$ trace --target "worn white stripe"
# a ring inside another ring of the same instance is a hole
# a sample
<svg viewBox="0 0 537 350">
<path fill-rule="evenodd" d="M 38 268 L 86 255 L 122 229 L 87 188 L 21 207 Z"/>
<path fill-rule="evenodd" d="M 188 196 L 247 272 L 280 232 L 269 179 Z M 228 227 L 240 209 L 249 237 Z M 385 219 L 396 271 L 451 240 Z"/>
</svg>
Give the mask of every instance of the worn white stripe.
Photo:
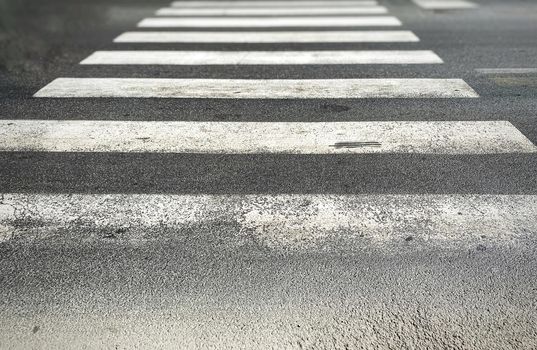
<svg viewBox="0 0 537 350">
<path fill-rule="evenodd" d="M 328 15 L 381 14 L 387 13 L 387 8 L 380 6 L 371 6 L 367 7 L 313 7 L 295 8 L 289 7 L 285 8 L 163 8 L 157 11 L 155 15 L 164 16 L 220 16 L 255 15 Z"/>
<path fill-rule="evenodd" d="M 245 154 L 279 153 L 294 154 L 373 153 L 477 154 L 518 153 L 532 153 L 537 151 L 536 147 L 508 121 L 400 121 L 378 122 L 206 122 L 180 121 L 76 121 L 54 120 L 1 120 L 0 125 L 0 151 L 81 152 L 109 152 Z"/>
<path fill-rule="evenodd" d="M 436 64 L 443 62 L 434 52 L 426 50 L 404 51 L 390 50 L 372 51 L 359 51 L 341 50 L 339 51 L 97 51 L 80 63 L 87 65 L 293 65 L 316 64 Z"/>
<path fill-rule="evenodd" d="M 248 7 L 274 7 L 278 8 L 285 7 L 313 7 L 317 6 L 330 7 L 346 6 L 350 7 L 357 6 L 376 6 L 379 2 L 372 0 L 343 0 L 327 1 L 323 0 L 295 1 L 288 1 L 283 0 L 279 1 L 176 1 L 171 4 L 172 7 L 185 8 L 196 8 L 200 7 L 219 8 Z"/>
<path fill-rule="evenodd" d="M 479 97 L 472 88 L 460 79 L 303 79 L 299 80 L 287 79 L 169 79 L 147 78 L 58 78 L 36 93 L 34 97 L 95 97 L 140 98 L 205 98 L 242 99 L 247 98 L 270 99 L 305 98 L 474 98 Z"/>
<path fill-rule="evenodd" d="M 284 32 L 282 31 L 272 32 L 194 32 L 166 31 L 168 32 L 126 32 L 117 37 L 113 42 L 124 43 L 315 43 L 338 42 L 418 42 L 419 38 L 411 31 L 303 31 Z"/>
<path fill-rule="evenodd" d="M 503 87 L 517 87 L 532 88 L 537 87 L 537 76 L 494 76 L 489 78 L 496 83 L 496 85 Z"/>
<path fill-rule="evenodd" d="M 427 9 L 438 10 L 461 9 L 466 9 L 475 8 L 478 6 L 474 3 L 469 1 L 461 0 L 413 0 L 416 4 L 422 8 Z"/>
<path fill-rule="evenodd" d="M 349 16 L 336 16 L 332 17 L 326 16 L 321 17 L 199 17 L 193 18 L 185 17 L 181 18 L 175 17 L 164 17 L 148 18 L 144 19 L 138 23 L 138 27 L 146 28 L 151 27 L 161 28 L 192 27 L 204 27 L 208 28 L 213 27 L 337 27 L 346 26 L 350 27 L 355 26 L 400 26 L 401 22 L 397 18 L 390 16 L 359 16 L 355 17 Z"/>
<path fill-rule="evenodd" d="M 477 72 L 484 74 L 532 74 L 537 73 L 537 68 L 482 68 L 480 69 L 476 69 Z"/>
<path fill-rule="evenodd" d="M 384 246 L 388 244 L 437 245 L 446 249 L 458 244 L 481 244 L 485 235 L 487 244 L 512 244 L 537 234 L 537 195 L 333 195 L 313 194 L 275 195 L 175 195 L 153 194 L 29 194 L 7 193 L 0 196 L 0 243 L 13 239 L 45 239 L 67 235 L 81 239 L 101 239 L 105 235 L 115 235 L 116 243 L 166 238 L 185 239 L 198 229 L 209 230 L 196 238 L 206 237 L 207 232 L 214 231 L 215 236 L 227 238 L 221 242 L 231 247 L 243 247 L 254 242 L 265 249 L 278 250 L 291 250 L 337 249 L 340 253 L 343 246 L 349 249 L 366 248 L 372 245 Z M 411 243 L 404 242 L 410 235 L 413 239 Z"/>
</svg>

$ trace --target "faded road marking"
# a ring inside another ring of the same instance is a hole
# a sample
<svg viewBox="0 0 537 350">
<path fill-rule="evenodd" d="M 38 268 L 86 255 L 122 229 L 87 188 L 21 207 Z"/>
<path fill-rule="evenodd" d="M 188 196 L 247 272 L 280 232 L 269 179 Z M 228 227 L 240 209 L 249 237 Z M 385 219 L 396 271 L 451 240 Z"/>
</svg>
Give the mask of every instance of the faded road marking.
<svg viewBox="0 0 537 350">
<path fill-rule="evenodd" d="M 293 65 L 316 64 L 439 64 L 444 62 L 434 52 L 427 50 L 387 50 L 377 51 L 373 50 L 355 51 L 348 50 L 332 51 L 161 51 L 157 50 L 149 51 L 135 50 L 131 51 L 97 51 L 80 63 L 87 65 Z"/>
<path fill-rule="evenodd" d="M 477 72 L 484 74 L 533 74 L 537 73 L 537 68 L 482 68 L 480 69 L 476 69 Z"/>
<path fill-rule="evenodd" d="M 177 17 L 163 17 L 147 18 L 138 23 L 138 27 L 146 28 L 150 27 L 157 28 L 175 28 L 180 27 L 205 28 L 216 27 L 220 28 L 229 27 L 339 27 L 368 26 L 400 26 L 401 22 L 396 17 L 390 16 L 336 16 L 330 17 L 326 16 L 318 17 L 199 17 L 193 18 L 185 17 L 181 18 Z"/>
<path fill-rule="evenodd" d="M 244 7 L 309 7 L 320 6 L 328 7 L 363 6 L 377 6 L 379 2 L 372 0 L 336 0 L 332 1 L 318 0 L 311 0 L 307 1 L 303 0 L 298 1 L 286 0 L 282 0 L 278 1 L 178 1 L 172 2 L 171 6 L 181 8 L 195 8 L 202 7 L 216 8 L 221 7 L 225 8 Z"/>
<path fill-rule="evenodd" d="M 155 14 L 159 16 L 234 16 L 257 15 L 345 15 L 387 14 L 387 8 L 381 6 L 362 7 L 312 7 L 294 8 L 290 7 L 276 8 L 188 8 L 163 8 L 158 10 Z"/>
<path fill-rule="evenodd" d="M 342 42 L 419 42 L 418 38 L 412 31 L 399 31 L 293 31 L 289 32 L 285 31 L 269 32 L 225 32 L 221 31 L 215 32 L 170 31 L 160 32 L 126 32 L 117 37 L 113 42 L 138 43 L 315 43 Z"/>
<path fill-rule="evenodd" d="M 278 153 L 289 154 L 375 153 L 471 154 L 528 153 L 535 153 L 537 148 L 508 121 L 400 121 L 378 122 L 200 122 L 180 121 L 103 121 L 1 120 L 0 125 L 0 151 L 73 152 L 133 152 L 158 153 L 252 154 Z M 350 147 L 362 144 L 369 147 Z"/>
<path fill-rule="evenodd" d="M 482 235 L 486 234 L 487 242 L 512 245 L 517 240 L 537 235 L 537 195 L 324 195 L 320 194 L 274 195 L 182 195 L 148 194 L 3 194 L 0 204 L 0 239 L 4 241 L 11 239 L 46 239 L 59 234 L 84 239 L 99 239 L 111 231 L 119 242 L 160 239 L 164 238 L 183 239 L 186 231 L 190 236 L 197 228 L 206 229 L 218 224 L 215 235 L 226 233 L 225 245 L 243 246 L 253 241 L 270 250 L 301 250 L 328 249 L 333 242 L 340 253 L 343 241 L 351 249 L 373 245 L 408 244 L 411 233 L 413 244 L 437 245 L 446 249 L 458 244 L 474 244 L 482 242 Z M 24 222 L 33 223 L 25 226 Z"/>
<path fill-rule="evenodd" d="M 234 99 L 238 98 L 251 99 L 285 99 L 320 98 L 476 98 L 480 96 L 461 79 L 303 79 L 299 80 L 285 79 L 176 79 L 142 78 L 58 78 L 37 92 L 34 96 L 59 98 L 74 97 L 158 98 L 211 98 Z"/>
<path fill-rule="evenodd" d="M 475 3 L 469 1 L 463 0 L 413 0 L 416 4 L 422 8 L 426 9 L 435 10 L 442 10 L 463 9 L 470 9 L 478 7 Z"/>
<path fill-rule="evenodd" d="M 504 87 L 537 87 L 537 76 L 533 77 L 524 77 L 513 77 L 491 77 L 490 79 L 499 86 Z"/>
</svg>

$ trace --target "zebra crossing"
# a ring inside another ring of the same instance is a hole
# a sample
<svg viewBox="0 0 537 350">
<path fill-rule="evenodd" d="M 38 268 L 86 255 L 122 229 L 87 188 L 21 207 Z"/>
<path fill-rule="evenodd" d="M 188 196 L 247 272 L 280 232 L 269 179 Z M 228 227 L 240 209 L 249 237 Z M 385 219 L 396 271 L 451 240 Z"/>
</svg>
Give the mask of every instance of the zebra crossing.
<svg viewBox="0 0 537 350">
<path fill-rule="evenodd" d="M 309 7 L 313 6 L 334 7 L 363 6 L 378 6 L 377 0 L 337 0 L 333 1 L 319 0 L 296 0 L 288 1 L 284 0 L 264 1 L 253 1 L 249 0 L 243 1 L 201 1 L 175 1 L 170 5 L 173 7 L 192 7 L 196 8 L 201 7 L 218 8 L 222 7 L 226 8 L 239 7 Z"/>
<path fill-rule="evenodd" d="M 398 19 L 392 16 L 370 16 L 366 17 L 360 16 L 333 16 L 311 17 L 300 17 L 223 17 L 219 18 L 211 17 L 182 18 L 168 17 L 157 17 L 144 19 L 138 23 L 138 27 L 143 28 L 225 28 L 233 27 L 262 28 L 293 27 L 347 27 L 351 26 L 368 27 L 401 26 L 402 24 Z"/>
<path fill-rule="evenodd" d="M 55 152 L 139 152 L 248 154 L 271 153 L 308 154 L 352 153 L 415 153 L 438 154 L 492 154 L 516 152 L 536 152 L 535 146 L 508 122 L 497 121 L 437 122 L 433 121 L 411 122 L 318 122 L 312 123 L 296 122 L 167 122 L 89 121 L 26 121 L 9 120 L 0 122 L 1 132 L 0 151 L 10 151 L 25 150 Z M 473 137 L 476 133 L 484 135 L 477 139 Z"/>
<path fill-rule="evenodd" d="M 231 65 L 357 65 L 403 65 L 444 64 L 442 57 L 430 50 L 415 50 L 412 45 L 420 40 L 412 31 L 400 29 L 404 24 L 376 1 L 363 0 L 321 1 L 179 1 L 156 11 L 155 16 L 141 20 L 136 31 L 125 32 L 114 39 L 115 43 L 139 44 L 140 49 L 97 51 L 79 63 L 85 66 L 158 65 L 214 66 Z M 481 226 L 498 227 L 497 234 L 512 238 L 520 234 L 519 226 L 535 227 L 529 218 L 535 217 L 535 196 L 444 195 L 362 195 L 334 196 L 309 194 L 269 195 L 139 195 L 127 194 L 108 196 L 82 194 L 74 196 L 6 194 L 2 197 L 0 215 L 0 236 L 9 239 L 11 233 L 18 231 L 20 218 L 38 217 L 50 227 L 81 225 L 99 228 L 103 219 L 122 221 L 130 214 L 143 219 L 136 224 L 146 228 L 156 225 L 185 226 L 196 220 L 217 219 L 235 222 L 245 229 L 263 233 L 268 240 L 271 227 L 277 235 L 289 227 L 302 227 L 301 234 L 307 229 L 320 236 L 327 232 L 356 230 L 376 238 L 388 235 L 400 237 L 410 230 L 416 235 L 429 235 L 435 231 L 439 239 L 464 239 L 456 234 L 461 226 L 467 225 L 467 238 Z M 267 115 L 263 122 L 211 121 L 129 121 L 81 120 L 4 120 L 0 122 L 0 151 L 11 152 L 166 153 L 202 154 L 290 154 L 313 155 L 351 154 L 357 157 L 364 154 L 401 154 L 464 155 L 537 153 L 537 147 L 512 124 L 504 120 L 476 121 L 370 121 L 278 122 Z M 462 79 L 449 77 L 330 79 L 187 79 L 164 77 L 112 77 L 100 78 L 59 77 L 35 93 L 34 98 L 73 99 L 79 98 L 238 99 L 459 99 L 478 99 L 480 95 Z M 401 43 L 409 46 L 408 50 L 315 50 L 245 51 L 241 49 L 223 51 L 143 50 L 146 43 L 258 43 Z M 475 208 L 483 206 L 497 215 L 488 215 Z M 106 210 L 87 210 L 83 208 L 97 208 L 104 203 Z M 174 213 L 160 218 L 159 210 Z M 522 205 L 526 210 L 515 210 Z"/>
<path fill-rule="evenodd" d="M 44 236 L 54 235 L 57 228 L 75 231 L 80 227 L 95 229 L 99 232 L 119 228 L 129 232 L 129 237 L 134 239 L 148 235 L 159 235 L 163 224 L 172 231 L 216 222 L 220 225 L 230 224 L 242 232 L 237 239 L 245 241 L 246 231 L 272 250 L 304 250 L 318 242 L 322 244 L 325 237 L 336 236 L 350 242 L 356 238 L 367 237 L 373 245 L 381 246 L 387 242 L 402 241 L 410 234 L 418 238 L 423 238 L 445 247 L 475 236 L 486 229 L 487 236 L 500 242 L 509 242 L 527 233 L 537 231 L 537 196 L 531 195 L 365 195 L 359 196 L 331 195 L 210 195 L 108 194 L 9 194 L 2 197 L 3 202 L 10 205 L 11 211 L 5 210 L 4 218 L 16 221 L 22 213 L 27 218 L 47 222 L 40 233 Z M 0 241 L 9 237 L 2 237 L 2 229 L 9 233 L 23 231 L 20 227 L 6 227 L 5 223 L 0 222 Z M 31 209 L 27 203 L 32 203 Z"/>
<path fill-rule="evenodd" d="M 413 0 L 416 5 L 426 10 L 448 10 L 469 9 L 473 9 L 477 7 L 477 4 L 469 1 L 463 0 Z"/>
<path fill-rule="evenodd" d="M 273 99 L 342 98 L 478 98 L 477 94 L 462 79 L 302 79 L 298 80 L 286 79 L 189 79 L 151 78 L 58 78 L 35 94 L 35 97 L 63 98 L 68 97 L 80 98 L 97 97 L 132 98 L 208 98 L 231 99 Z"/>
<path fill-rule="evenodd" d="M 434 64 L 443 62 L 436 54 L 428 50 L 400 51 L 394 50 L 374 51 L 370 50 L 366 51 L 287 51 L 281 52 L 265 51 L 144 51 L 97 51 L 80 63 L 84 65 L 110 65 L 114 64 L 121 65 L 264 65 L 284 65 L 325 64 Z"/>
<path fill-rule="evenodd" d="M 265 43 L 375 43 L 418 42 L 419 40 L 415 34 L 410 31 L 401 30 L 395 31 L 391 30 L 375 31 L 371 30 L 365 31 L 354 30 L 356 31 L 282 31 L 260 32 L 243 31 L 239 32 L 213 31 L 194 32 L 194 31 L 177 32 L 169 31 L 145 31 L 127 32 L 120 35 L 113 41 L 116 43 Z"/>
<path fill-rule="evenodd" d="M 212 16 L 217 15 L 221 16 L 226 15 L 230 16 L 247 15 L 319 15 L 351 15 L 374 14 L 385 14 L 389 11 L 383 6 L 377 6 L 365 7 L 361 6 L 359 7 L 336 7 L 334 8 L 326 7 L 270 8 L 182 8 L 173 7 L 167 8 L 163 8 L 157 11 L 155 15 L 168 16 Z"/>
</svg>

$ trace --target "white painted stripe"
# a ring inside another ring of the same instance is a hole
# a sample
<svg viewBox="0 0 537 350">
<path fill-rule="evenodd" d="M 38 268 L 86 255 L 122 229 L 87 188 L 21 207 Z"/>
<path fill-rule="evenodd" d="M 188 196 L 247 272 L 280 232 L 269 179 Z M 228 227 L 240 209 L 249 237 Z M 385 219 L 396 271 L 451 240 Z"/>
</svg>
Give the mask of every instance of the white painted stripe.
<svg viewBox="0 0 537 350">
<path fill-rule="evenodd" d="M 426 50 L 404 51 L 391 50 L 373 51 L 359 51 L 341 50 L 339 51 L 97 51 L 80 63 L 86 65 L 294 65 L 317 64 L 436 64 L 443 62 L 434 52 Z"/>
<path fill-rule="evenodd" d="M 475 8 L 478 6 L 474 3 L 469 1 L 461 0 L 413 0 L 416 4 L 422 8 L 426 9 L 437 10 L 462 9 L 468 9 Z"/>
<path fill-rule="evenodd" d="M 206 122 L 176 121 L 95 121 L 35 120 L 1 120 L 0 125 L 0 151 L 79 152 L 113 152 L 246 154 L 282 153 L 286 154 L 385 153 L 466 154 L 528 153 L 537 152 L 537 148 L 508 121 L 400 121 L 378 122 Z"/>
<path fill-rule="evenodd" d="M 68 234 L 79 239 L 100 239 L 107 234 L 115 234 L 116 242 L 154 240 L 163 238 L 184 239 L 200 228 L 214 231 L 215 236 L 226 237 L 222 244 L 230 244 L 230 248 L 250 245 L 253 240 L 258 246 L 272 250 L 318 250 L 367 248 L 371 246 L 389 247 L 388 243 L 417 245 L 418 249 L 424 245 L 432 245 L 447 249 L 460 244 L 481 244 L 485 234 L 487 244 L 505 244 L 512 247 L 516 242 L 537 235 L 537 196 L 533 195 L 345 195 L 306 194 L 278 195 L 251 194 L 245 195 L 179 195 L 157 194 L 30 194 L 8 193 L 1 195 L 0 210 L 0 242 L 16 239 L 49 239 L 55 236 Z M 411 243 L 405 241 L 410 235 L 413 239 Z M 20 225 L 30 221 L 33 225 Z"/>
<path fill-rule="evenodd" d="M 188 31 L 182 32 L 126 32 L 117 37 L 113 42 L 122 43 L 315 43 L 338 42 L 418 42 L 419 38 L 410 31 L 302 31 L 284 32 L 282 31 L 274 32 L 192 32 Z"/>
<path fill-rule="evenodd" d="M 477 72 L 484 74 L 530 74 L 537 73 L 537 68 L 483 68 L 481 69 L 476 69 Z"/>
<path fill-rule="evenodd" d="M 181 18 L 175 17 L 164 17 L 148 18 L 144 19 L 138 23 L 138 27 L 146 28 L 153 27 L 159 28 L 194 27 L 277 27 L 339 27 L 343 26 L 347 27 L 360 26 L 400 26 L 401 22 L 396 18 L 392 16 L 360 16 L 356 17 L 348 16 L 334 16 L 334 17 L 325 16 L 321 17 L 199 17 L 193 18 L 185 17 Z"/>
<path fill-rule="evenodd" d="M 374 6 L 378 5 L 378 2 L 373 0 L 340 0 L 328 1 L 324 0 L 294 1 L 289 0 L 289 1 L 282 0 L 280 1 L 176 1 L 171 4 L 172 7 L 187 8 L 196 8 L 200 7 L 219 8 L 250 7 L 274 7 L 278 8 L 285 7 L 313 7 L 317 6 L 330 7 L 336 7 L 347 6 L 351 7 L 356 6 Z"/>
<path fill-rule="evenodd" d="M 255 15 L 348 15 L 384 14 L 388 12 L 386 8 L 381 6 L 371 6 L 367 7 L 322 7 L 286 8 L 164 8 L 157 11 L 155 15 L 164 16 L 232 16 Z"/>
<path fill-rule="evenodd" d="M 461 79 L 303 79 L 299 80 L 285 79 L 174 79 L 143 78 L 58 78 L 36 93 L 34 97 L 94 97 L 159 98 L 205 98 L 242 99 L 246 98 L 269 99 L 314 98 L 474 98 L 479 97 L 476 92 Z"/>
</svg>

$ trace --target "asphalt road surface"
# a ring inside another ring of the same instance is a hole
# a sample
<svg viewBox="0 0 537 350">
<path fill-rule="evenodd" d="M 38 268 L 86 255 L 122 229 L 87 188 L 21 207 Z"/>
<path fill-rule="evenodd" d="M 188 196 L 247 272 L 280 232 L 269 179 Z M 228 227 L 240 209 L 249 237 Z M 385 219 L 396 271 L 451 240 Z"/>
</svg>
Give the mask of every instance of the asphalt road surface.
<svg viewBox="0 0 537 350">
<path fill-rule="evenodd" d="M 537 349 L 537 2 L 528 0 L 441 0 L 271 1 L 247 2 L 115 0 L 0 0 L 0 349 Z"/>
</svg>

